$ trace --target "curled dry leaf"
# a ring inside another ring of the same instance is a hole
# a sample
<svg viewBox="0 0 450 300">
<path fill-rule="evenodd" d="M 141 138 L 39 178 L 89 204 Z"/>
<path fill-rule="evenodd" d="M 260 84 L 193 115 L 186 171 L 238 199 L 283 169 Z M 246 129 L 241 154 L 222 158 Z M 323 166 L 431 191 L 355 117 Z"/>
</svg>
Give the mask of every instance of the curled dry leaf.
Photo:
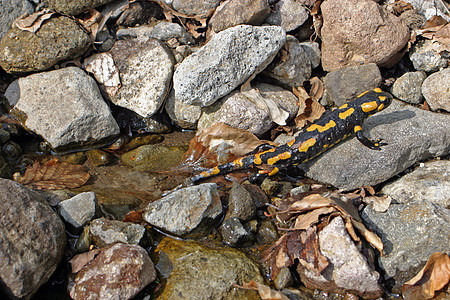
<svg viewBox="0 0 450 300">
<path fill-rule="evenodd" d="M 264 300 L 289 300 L 289 298 L 281 292 L 272 289 L 268 286 L 258 282 L 256 282 L 252 280 L 248 283 L 243 283 L 243 285 L 241 286 L 234 284 L 234 286 L 245 289 L 248 289 L 258 291 L 260 297 Z"/>
<path fill-rule="evenodd" d="M 392 199 L 390 196 L 386 195 L 382 196 L 372 196 L 366 197 L 362 200 L 367 204 L 370 205 L 374 211 L 379 212 L 385 212 L 389 207 L 391 203 Z"/>
<path fill-rule="evenodd" d="M 324 84 L 318 77 L 314 77 L 309 80 L 311 85 L 310 94 L 309 94 L 312 99 L 316 101 L 319 101 L 322 97 L 324 93 L 325 87 L 324 89 Z"/>
<path fill-rule="evenodd" d="M 23 176 L 20 177 L 17 181 L 22 184 L 38 190 L 44 189 L 51 190 L 70 188 L 76 188 L 85 184 L 90 177 L 90 174 L 86 172 L 83 166 L 79 165 L 73 165 L 65 162 L 61 162 L 56 159 L 54 159 L 44 163 L 35 162 L 31 167 L 28 167 Z"/>
<path fill-rule="evenodd" d="M 436 252 L 431 255 L 428 261 L 421 271 L 413 278 L 403 284 L 402 289 L 403 298 L 407 300 L 420 299 L 431 299 L 436 296 L 436 292 L 442 289 L 450 283 L 450 259 L 448 254 L 439 252 Z"/>
<path fill-rule="evenodd" d="M 102 22 L 103 17 L 101 13 L 94 9 L 92 9 L 87 12 L 83 14 L 81 18 L 77 19 L 77 20 L 89 34 L 92 42 L 96 42 L 96 37 L 98 32 L 101 31 L 100 23 Z"/>
<path fill-rule="evenodd" d="M 25 14 L 21 16 L 17 19 L 14 21 L 14 25 L 18 28 L 22 30 L 28 31 L 34 33 L 38 31 L 42 25 L 44 21 L 50 18 L 55 13 L 53 12 L 52 12 L 48 9 L 44 9 L 40 11 L 32 14 L 31 15 Z"/>
<path fill-rule="evenodd" d="M 267 113 L 270 117 L 272 121 L 279 125 L 286 125 L 286 121 L 289 117 L 289 113 L 280 106 L 274 101 L 268 98 L 264 98 L 261 94 L 258 89 L 252 88 L 250 90 L 242 91 L 241 92 L 245 97 L 256 105 L 260 109 Z"/>
<path fill-rule="evenodd" d="M 242 156 L 252 151 L 261 144 L 272 143 L 267 141 L 260 140 L 254 135 L 246 130 L 238 129 L 229 126 L 224 123 L 215 123 L 215 124 L 201 131 L 202 132 L 191 140 L 188 151 L 183 156 L 183 161 L 182 165 L 197 165 L 208 168 L 218 164 L 225 163 Z"/>
<path fill-rule="evenodd" d="M 69 262 L 71 264 L 72 272 L 73 273 L 78 273 L 81 269 L 92 261 L 101 251 L 100 249 L 95 249 L 90 251 L 79 254 L 73 257 Z"/>
<path fill-rule="evenodd" d="M 318 102 L 309 96 L 302 87 L 297 89 L 293 88 L 293 92 L 299 100 L 299 110 L 297 115 L 295 119 L 295 123 L 298 128 L 303 128 L 308 122 L 312 122 L 317 119 L 325 112 L 325 108 Z"/>
</svg>

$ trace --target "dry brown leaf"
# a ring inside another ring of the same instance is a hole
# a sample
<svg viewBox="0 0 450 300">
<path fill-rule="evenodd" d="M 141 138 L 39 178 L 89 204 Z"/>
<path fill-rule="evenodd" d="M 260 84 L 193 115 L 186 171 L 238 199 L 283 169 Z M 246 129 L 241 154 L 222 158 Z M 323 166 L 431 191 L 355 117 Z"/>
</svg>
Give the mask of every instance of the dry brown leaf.
<svg viewBox="0 0 450 300">
<path fill-rule="evenodd" d="M 336 210 L 332 207 L 321 207 L 323 208 L 315 209 L 305 214 L 299 215 L 296 219 L 295 225 L 294 225 L 293 229 L 300 230 L 305 230 L 309 227 L 319 222 L 319 220 L 320 216 L 334 212 Z"/>
<path fill-rule="evenodd" d="M 409 3 L 403 0 L 398 0 L 400 1 L 396 1 L 393 5 L 393 9 L 396 15 L 398 16 L 404 12 L 408 10 L 413 9 L 413 6 Z"/>
<path fill-rule="evenodd" d="M 213 125 L 205 129 L 198 135 L 191 140 L 188 151 L 183 156 L 183 164 L 188 165 L 200 165 L 204 167 L 212 167 L 218 164 L 225 163 L 237 158 L 243 156 L 252 151 L 257 147 L 262 144 L 270 143 L 276 145 L 271 142 L 260 140 L 254 135 L 246 130 L 238 129 L 229 126 L 224 123 L 216 123 Z"/>
<path fill-rule="evenodd" d="M 316 276 L 319 276 L 324 269 L 329 265 L 328 259 L 320 252 L 319 246 L 319 242 L 317 232 L 317 227 L 313 226 L 307 229 L 307 230 L 302 232 L 301 236 L 301 242 L 303 246 L 300 251 L 299 256 L 298 254 L 299 263 L 310 271 L 314 272 Z"/>
<path fill-rule="evenodd" d="M 256 282 L 252 280 L 248 283 L 243 283 L 243 285 L 241 286 L 234 284 L 234 286 L 245 289 L 248 289 L 258 291 L 260 297 L 264 300 L 289 300 L 289 298 L 281 292 L 272 289 L 268 286 L 261 283 Z"/>
<path fill-rule="evenodd" d="M 56 159 L 54 159 L 42 164 L 36 161 L 31 167 L 28 167 L 23 176 L 18 179 L 18 182 L 31 188 L 40 190 L 43 189 L 52 190 L 70 188 L 76 188 L 85 184 L 90 177 L 89 173 L 86 172 L 83 166 L 79 165 L 73 165 L 65 162 L 61 162 Z"/>
<path fill-rule="evenodd" d="M 297 89 L 293 88 L 293 92 L 299 100 L 299 110 L 295 119 L 295 123 L 298 128 L 303 128 L 308 122 L 312 122 L 317 119 L 325 112 L 325 108 L 318 102 L 309 96 L 304 88 L 301 87 Z"/>
<path fill-rule="evenodd" d="M 309 80 L 311 85 L 311 87 L 309 95 L 313 100 L 318 101 L 321 99 L 324 93 L 325 87 L 324 89 L 324 84 L 318 77 L 314 77 Z"/>
<path fill-rule="evenodd" d="M 14 21 L 14 25 L 18 28 L 22 30 L 28 31 L 34 33 L 38 31 L 42 25 L 44 21 L 50 18 L 55 13 L 53 12 L 52 12 L 48 9 L 44 9 L 40 11 L 32 14 L 31 15 L 25 14 L 20 17 Z"/>
<path fill-rule="evenodd" d="M 419 299 L 430 299 L 434 297 L 436 293 L 450 283 L 450 259 L 447 253 L 436 252 L 431 255 L 427 263 L 417 275 L 402 285 L 402 292 L 404 299 L 408 300 Z"/>
<path fill-rule="evenodd" d="M 390 196 L 386 195 L 382 196 L 372 196 L 366 197 L 362 200 L 367 204 L 370 205 L 374 211 L 379 212 L 385 212 L 389 207 L 391 203 L 392 199 Z"/>
<path fill-rule="evenodd" d="M 78 273 L 81 269 L 92 261 L 101 251 L 100 249 L 95 249 L 90 251 L 79 254 L 73 257 L 69 262 L 71 264 L 72 272 L 73 273 Z"/>
<path fill-rule="evenodd" d="M 364 238 L 366 240 L 374 247 L 379 251 L 382 256 L 383 254 L 383 250 L 384 246 L 381 240 L 376 234 L 369 230 L 360 222 L 352 218 L 351 220 L 352 224 Z"/>
<path fill-rule="evenodd" d="M 92 42 L 96 42 L 96 36 L 99 31 L 101 31 L 100 23 L 102 22 L 103 17 L 101 13 L 94 9 L 92 9 L 87 12 L 83 14 L 81 18 L 77 19 L 77 20 L 89 34 Z"/>
</svg>

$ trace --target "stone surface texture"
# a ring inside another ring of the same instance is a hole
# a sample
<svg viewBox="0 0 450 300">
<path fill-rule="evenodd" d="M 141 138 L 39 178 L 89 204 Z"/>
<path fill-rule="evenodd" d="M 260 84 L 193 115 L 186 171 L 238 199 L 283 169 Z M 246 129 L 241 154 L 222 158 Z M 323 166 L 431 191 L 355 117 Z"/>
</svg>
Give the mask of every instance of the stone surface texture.
<svg viewBox="0 0 450 300">
<path fill-rule="evenodd" d="M 424 80 L 422 87 L 422 93 L 426 100 L 432 110 L 442 109 L 450 112 L 450 68 L 447 68 L 440 71 L 432 74 Z"/>
<path fill-rule="evenodd" d="M 144 211 L 143 215 L 143 219 L 152 225 L 167 231 L 178 235 L 195 234 L 201 231 L 202 227 L 208 227 L 222 214 L 222 204 L 217 189 L 217 185 L 213 183 L 206 183 L 181 189 L 149 204 Z"/>
<path fill-rule="evenodd" d="M 0 66 L 9 73 L 22 73 L 40 71 L 45 70 L 60 62 L 72 59 L 81 56 L 88 48 L 91 44 L 88 34 L 82 30 L 76 22 L 69 18 L 64 16 L 50 18 L 44 22 L 36 34 L 16 28 L 11 29 L 0 41 Z"/>
<path fill-rule="evenodd" d="M 271 12 L 267 18 L 266 18 L 265 22 L 271 25 L 275 25 L 283 27 L 287 32 L 295 29 L 302 25 L 309 17 L 309 12 L 305 6 L 298 1 L 292 0 L 281 0 L 276 2 Z"/>
<path fill-rule="evenodd" d="M 9 0 L 5 1 L 0 1 L 0 12 L 2 16 L 0 19 L 0 39 L 9 31 L 12 25 L 14 20 L 19 17 L 25 13 L 31 14 L 34 12 L 34 8 L 31 2 L 26 0 Z"/>
<path fill-rule="evenodd" d="M 425 39 L 427 40 L 418 41 L 410 50 L 409 53 L 410 60 L 412 61 L 414 68 L 418 71 L 435 72 L 447 66 L 450 61 L 449 59 L 444 57 L 441 55 L 442 51 L 446 51 L 447 47 L 439 42 Z"/>
<path fill-rule="evenodd" d="M 135 245 L 128 245 L 119 243 L 102 249 L 100 253 L 88 264 L 76 274 L 72 285 L 69 287 L 70 297 L 75 300 L 96 299 L 131 299 L 139 293 L 143 288 L 156 279 L 156 272 L 154 266 L 147 253 L 142 247 Z"/>
<path fill-rule="evenodd" d="M 97 200 L 94 192 L 85 192 L 77 195 L 69 199 L 60 202 L 57 207 L 59 215 L 76 230 L 80 230 L 91 221 L 94 217 L 96 213 L 97 204 Z"/>
<path fill-rule="evenodd" d="M 141 42 L 136 40 L 120 40 L 116 42 L 111 50 L 111 53 L 115 63 L 119 70 L 120 78 L 122 84 L 117 95 L 110 95 L 111 101 L 117 105 L 131 110 L 143 117 L 148 117 L 156 113 L 161 106 L 169 92 L 171 80 L 173 72 L 174 59 L 172 53 L 161 41 L 151 39 L 145 42 Z"/>
<path fill-rule="evenodd" d="M 399 99 L 412 104 L 419 104 L 422 102 L 423 98 L 421 91 L 422 84 L 426 77 L 425 73 L 421 71 L 414 72 L 408 72 L 404 74 L 395 81 L 392 90 L 392 94 Z"/>
<path fill-rule="evenodd" d="M 89 145 L 96 144 L 114 137 L 119 133 L 119 128 L 100 92 L 94 80 L 80 69 L 75 67 L 68 67 L 62 69 L 40 73 L 20 78 L 12 83 L 5 92 L 6 97 L 13 108 L 12 113 L 16 114 L 26 128 L 42 136 L 55 150 L 66 149 L 70 147 L 85 147 Z"/>
<path fill-rule="evenodd" d="M 279 26 L 267 26 L 259 27 L 248 25 L 238 25 L 216 34 L 208 43 L 193 54 L 187 57 L 177 68 L 173 77 L 173 81 L 176 99 L 188 104 L 193 104 L 201 106 L 208 106 L 233 90 L 252 76 L 262 71 L 272 60 L 285 41 L 285 31 Z"/>
<path fill-rule="evenodd" d="M 177 125 L 184 129 L 189 129 L 193 130 L 197 128 L 197 123 L 201 116 L 202 112 L 202 108 L 198 106 L 194 105 L 190 105 L 176 99 L 175 96 L 174 90 L 172 89 L 169 95 L 165 104 L 165 109 L 171 120 Z"/>
<path fill-rule="evenodd" d="M 128 222 L 123 222 L 115 220 L 111 220 L 104 218 L 100 218 L 94 220 L 90 223 L 89 230 L 92 242 L 98 247 L 105 247 L 105 246 L 117 243 L 132 244 L 136 245 L 140 243 L 144 236 L 145 232 L 145 228 L 141 225 Z"/>
<path fill-rule="evenodd" d="M 206 16 L 214 9 L 220 4 L 220 0 L 200 0 L 202 1 L 194 0 L 172 0 L 172 7 L 177 11 L 187 15 L 193 15 Z"/>
<path fill-rule="evenodd" d="M 50 277 L 57 267 L 63 256 L 66 244 L 66 237 L 63 223 L 58 216 L 42 196 L 16 182 L 0 178 L 0 207 L 2 214 L 0 221 L 0 290 L 13 299 L 29 299 Z"/>
<path fill-rule="evenodd" d="M 79 0 L 75 1 L 67 0 L 43 0 L 46 6 L 58 12 L 61 12 L 70 15 L 77 15 L 83 12 L 87 11 L 91 9 L 108 3 L 114 0 Z"/>
<path fill-rule="evenodd" d="M 323 17 L 323 25 L 321 30 L 322 46 L 322 66 L 325 71 L 333 71 L 349 65 L 358 65 L 370 63 L 375 63 L 381 67 L 389 67 L 396 63 L 401 57 L 400 52 L 407 42 L 409 38 L 409 29 L 399 18 L 389 13 L 374 1 L 370 0 L 328 0 L 321 5 L 321 9 Z"/>
</svg>

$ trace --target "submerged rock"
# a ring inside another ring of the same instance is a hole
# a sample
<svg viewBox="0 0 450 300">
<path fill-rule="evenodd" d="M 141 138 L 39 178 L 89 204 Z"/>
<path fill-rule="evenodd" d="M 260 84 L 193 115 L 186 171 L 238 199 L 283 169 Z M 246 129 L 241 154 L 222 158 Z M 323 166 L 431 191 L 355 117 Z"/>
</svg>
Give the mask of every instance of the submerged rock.
<svg viewBox="0 0 450 300">
<path fill-rule="evenodd" d="M 148 145 L 144 145 L 130 151 L 122 155 L 121 158 L 122 162 L 126 165 L 133 168 L 134 170 L 143 171 L 166 171 L 173 167 L 177 165 L 181 162 L 181 157 L 186 150 L 184 147 L 176 146 Z"/>
<path fill-rule="evenodd" d="M 45 284 L 58 265 L 63 255 L 66 244 L 66 238 L 64 224 L 42 196 L 16 182 L 0 178 L 0 209 L 2 213 L 0 220 L 0 289 L 12 298 L 23 299 L 31 298 L 41 285 Z"/>
<path fill-rule="evenodd" d="M 145 232 L 145 228 L 141 225 L 127 222 L 123 222 L 115 220 L 111 220 L 104 218 L 100 218 L 92 221 L 89 227 L 90 234 L 92 243 L 101 248 L 111 244 L 120 243 L 132 244 L 136 245 L 140 243 L 144 236 Z"/>
</svg>

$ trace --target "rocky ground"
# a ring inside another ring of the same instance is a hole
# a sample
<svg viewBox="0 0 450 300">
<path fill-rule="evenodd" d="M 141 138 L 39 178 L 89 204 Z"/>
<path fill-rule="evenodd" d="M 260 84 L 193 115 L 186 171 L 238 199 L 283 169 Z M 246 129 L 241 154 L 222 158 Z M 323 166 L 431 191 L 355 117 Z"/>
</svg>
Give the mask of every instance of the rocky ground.
<svg viewBox="0 0 450 300">
<path fill-rule="evenodd" d="M 448 1 L 414 0 L 312 0 L 140 1 L 84 0 L 80 1 L 16 0 L 0 2 L 0 197 L 0 296 L 17 299 L 268 299 L 268 285 L 279 299 L 330 299 L 342 297 L 389 298 L 398 294 L 418 300 L 404 284 L 416 275 L 434 252 L 449 253 L 450 211 L 449 169 L 450 113 L 450 17 Z M 380 152 L 367 149 L 354 137 L 299 167 L 307 179 L 275 177 L 254 186 L 243 177 L 219 178 L 193 186 L 173 189 L 199 166 L 183 153 L 195 156 L 190 140 L 195 137 L 214 150 L 218 160 L 227 158 L 225 135 L 236 144 L 259 138 L 286 144 L 302 128 L 299 121 L 322 105 L 327 109 L 341 105 L 367 90 L 377 88 L 390 92 L 395 98 L 390 107 L 368 119 L 362 128 L 366 135 L 387 142 Z M 242 137 L 229 128 L 213 134 L 207 145 L 202 130 L 211 132 L 219 121 L 246 132 Z M 443 299 L 449 296 L 447 280 L 429 298 Z"/>
</svg>

